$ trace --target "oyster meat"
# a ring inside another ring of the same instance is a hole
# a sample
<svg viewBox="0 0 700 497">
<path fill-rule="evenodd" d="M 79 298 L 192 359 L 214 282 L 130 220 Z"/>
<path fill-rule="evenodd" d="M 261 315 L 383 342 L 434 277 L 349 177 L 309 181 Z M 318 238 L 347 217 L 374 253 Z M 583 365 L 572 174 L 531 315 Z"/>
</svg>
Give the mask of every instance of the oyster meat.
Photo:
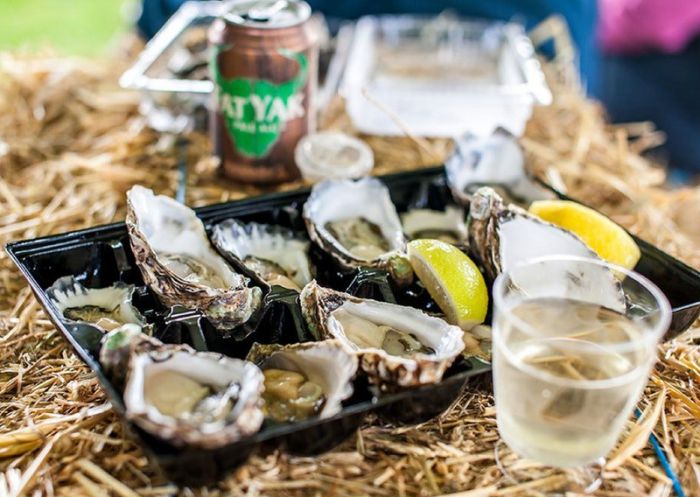
<svg viewBox="0 0 700 497">
<path fill-rule="evenodd" d="M 354 256 L 366 260 L 370 260 L 378 258 L 390 250 L 390 245 L 382 233 L 381 228 L 376 224 L 360 216 L 350 218 L 328 221 L 325 225 L 325 229 L 350 253 Z"/>
<path fill-rule="evenodd" d="M 250 362 L 208 352 L 197 352 L 186 346 L 163 345 L 154 349 L 135 352 L 131 359 L 124 396 L 127 417 L 144 430 L 177 446 L 186 445 L 210 449 L 230 443 L 258 431 L 263 421 L 263 414 L 261 410 L 264 377 L 259 368 Z"/>
<path fill-rule="evenodd" d="M 494 280 L 501 272 L 527 260 L 548 256 L 563 255 L 599 259 L 598 255 L 577 236 L 571 232 L 537 218 L 518 206 L 505 204 L 503 199 L 492 188 L 482 187 L 473 195 L 468 218 L 468 234 L 470 251 L 475 260 L 481 265 L 489 279 Z M 553 296 L 566 294 L 572 298 L 599 304 L 621 313 L 625 308 L 625 300 L 620 283 L 613 272 L 604 267 L 585 265 L 572 261 L 563 274 L 543 274 L 535 265 L 528 271 L 522 270 L 517 273 L 524 287 L 533 288 L 525 280 L 541 281 L 545 278 L 552 283 L 550 288 L 538 287 L 547 293 L 539 296 Z"/>
<path fill-rule="evenodd" d="M 86 288 L 72 276 L 66 276 L 58 279 L 52 286 L 47 289 L 47 295 L 53 304 L 67 321 L 82 322 L 92 324 L 106 332 L 128 323 L 134 324 L 141 328 L 146 327 L 146 320 L 132 303 L 132 296 L 135 289 L 134 285 L 118 282 L 111 286 L 100 288 Z"/>
<path fill-rule="evenodd" d="M 336 338 L 347 351 L 360 356 L 360 366 L 373 382 L 383 387 L 393 386 L 404 387 L 439 382 L 446 369 L 464 349 L 463 332 L 460 328 L 414 308 L 359 298 L 319 286 L 313 281 L 302 290 L 300 301 L 303 314 L 312 332 L 318 338 Z"/>
<path fill-rule="evenodd" d="M 502 128 L 497 128 L 490 137 L 478 137 L 469 133 L 456 140 L 454 152 L 445 162 L 445 169 L 448 183 L 455 199 L 464 205 L 468 205 L 474 192 L 482 186 L 490 186 L 498 190 L 511 200 L 526 203 L 536 200 L 554 198 L 554 194 L 541 186 L 530 177 L 526 169 L 524 155 L 516 137 Z"/>
<path fill-rule="evenodd" d="M 327 400 L 320 384 L 309 379 L 302 373 L 286 369 L 269 368 L 264 370 L 265 382 L 265 390 L 263 394 L 264 405 L 263 410 L 265 416 L 278 422 L 292 422 L 306 419 L 318 414 Z"/>
<path fill-rule="evenodd" d="M 398 283 L 411 282 L 412 271 L 405 255 L 405 241 L 400 220 L 385 185 L 375 178 L 364 178 L 356 181 L 348 180 L 327 180 L 315 185 L 303 209 L 303 216 L 311 239 L 334 258 L 343 268 L 350 269 L 363 266 L 387 269 Z"/>
<path fill-rule="evenodd" d="M 230 219 L 217 224 L 212 231 L 212 240 L 219 251 L 238 264 L 243 265 L 256 274 L 269 285 L 278 285 L 298 291 L 313 278 L 308 255 L 309 241 L 299 236 L 293 231 L 280 226 L 261 224 L 253 222 L 246 224 Z"/>
<path fill-rule="evenodd" d="M 342 402 L 353 394 L 352 380 L 357 370 L 358 364 L 356 356 L 347 352 L 336 340 L 324 340 L 326 341 L 301 343 L 283 346 L 254 344 L 247 358 L 258 365 L 265 375 L 264 410 L 266 416 L 278 422 L 298 421 L 314 416 L 325 418 L 333 416 L 342 410 Z"/>
<path fill-rule="evenodd" d="M 465 242 L 467 237 L 464 210 L 456 206 L 447 206 L 444 211 L 439 211 L 427 209 L 412 209 L 401 215 L 403 230 L 407 237 L 412 240 L 417 239 L 437 239 L 455 245 L 461 245 Z"/>
<path fill-rule="evenodd" d="M 202 223 L 192 210 L 170 198 L 156 195 L 150 190 L 140 186 L 134 186 L 127 194 L 127 215 L 126 222 L 135 259 L 146 283 L 158 296 L 165 306 L 181 305 L 203 311 L 215 327 L 222 330 L 228 330 L 246 322 L 261 305 L 262 291 L 259 287 L 248 287 L 249 279 L 233 270 L 225 260 L 212 248 Z"/>
</svg>

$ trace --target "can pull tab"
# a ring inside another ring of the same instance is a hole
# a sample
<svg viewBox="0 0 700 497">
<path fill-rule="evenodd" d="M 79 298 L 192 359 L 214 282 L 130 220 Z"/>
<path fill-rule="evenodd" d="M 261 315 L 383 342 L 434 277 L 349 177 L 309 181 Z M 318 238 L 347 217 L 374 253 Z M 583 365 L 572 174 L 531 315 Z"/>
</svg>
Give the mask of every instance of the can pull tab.
<svg viewBox="0 0 700 497">
<path fill-rule="evenodd" d="M 278 0 L 271 4 L 251 8 L 244 16 L 248 19 L 255 22 L 267 22 L 279 12 L 288 6 L 288 0 Z"/>
</svg>

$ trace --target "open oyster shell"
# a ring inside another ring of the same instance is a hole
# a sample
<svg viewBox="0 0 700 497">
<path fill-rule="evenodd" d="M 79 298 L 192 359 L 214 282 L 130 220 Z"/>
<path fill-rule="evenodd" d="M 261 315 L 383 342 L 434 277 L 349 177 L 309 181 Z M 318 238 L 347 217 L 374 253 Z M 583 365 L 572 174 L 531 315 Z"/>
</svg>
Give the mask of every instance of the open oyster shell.
<svg viewBox="0 0 700 497">
<path fill-rule="evenodd" d="M 472 255 L 483 268 L 487 277 L 492 281 L 502 272 L 524 261 L 545 256 L 566 255 L 600 259 L 578 236 L 571 232 L 537 218 L 518 206 L 505 204 L 503 199 L 492 188 L 482 187 L 474 193 L 471 203 L 468 220 L 469 247 Z M 567 294 L 572 298 L 599 304 L 620 312 L 625 309 L 625 300 L 620 283 L 611 270 L 603 267 L 584 265 L 573 261 L 563 274 L 543 274 L 534 266 L 531 272 L 519 271 L 522 287 L 533 288 L 526 280 L 541 282 L 544 278 L 552 284 L 546 291 L 547 296 Z M 538 287 L 545 291 L 541 283 Z"/>
<path fill-rule="evenodd" d="M 456 140 L 454 152 L 445 162 L 445 168 L 448 184 L 455 199 L 464 205 L 468 205 L 474 192 L 482 186 L 491 186 L 511 200 L 526 203 L 536 200 L 554 198 L 553 194 L 534 181 L 526 171 L 524 154 L 515 136 L 502 128 L 498 128 L 489 137 L 478 137 L 468 133 Z"/>
<path fill-rule="evenodd" d="M 99 361 L 103 369 L 116 385 L 122 386 L 126 377 L 130 355 L 137 349 L 146 350 L 149 346 L 154 349 L 162 345 L 162 342 L 144 333 L 142 327 L 133 323 L 128 323 L 110 331 L 103 336 L 100 344 Z"/>
<path fill-rule="evenodd" d="M 144 430 L 177 446 L 186 445 L 208 449 L 215 448 L 233 442 L 258 431 L 263 421 L 261 394 L 263 390 L 263 375 L 259 368 L 250 362 L 208 352 L 197 352 L 186 346 L 163 345 L 154 349 L 150 346 L 144 351 L 136 351 L 131 357 L 124 397 L 127 417 Z"/>
<path fill-rule="evenodd" d="M 359 356 L 361 369 L 368 375 L 371 381 L 385 388 L 414 386 L 438 382 L 446 370 L 464 348 L 463 332 L 460 328 L 414 308 L 354 297 L 350 295 L 321 287 L 313 280 L 302 290 L 300 301 L 303 314 L 313 334 L 318 338 L 335 338 L 349 352 Z M 397 355 L 395 346 L 398 341 L 404 348 L 404 355 Z"/>
<path fill-rule="evenodd" d="M 315 185 L 303 208 L 303 216 L 311 239 L 334 258 L 343 268 L 350 269 L 363 266 L 387 269 L 398 283 L 409 283 L 414 275 L 404 252 L 406 243 L 400 220 L 385 185 L 375 178 L 364 178 L 356 181 L 348 180 L 327 180 Z"/>
<path fill-rule="evenodd" d="M 463 245 L 467 238 L 467 234 L 464 211 L 462 208 L 450 205 L 446 207 L 444 211 L 440 211 L 428 209 L 411 209 L 401 215 L 403 230 L 407 237 L 412 240 L 421 238 L 438 239 L 445 242 L 457 245 Z"/>
<path fill-rule="evenodd" d="M 269 368 L 273 368 L 300 372 L 309 380 L 321 385 L 325 398 L 325 402 L 318 415 L 321 419 L 336 415 L 342 408 L 342 402 L 351 396 L 353 392 L 353 386 L 352 382 L 358 367 L 358 361 L 356 356 L 347 352 L 337 340 L 325 340 L 318 342 L 308 342 L 289 345 L 280 345 L 274 344 L 266 345 L 255 343 L 246 359 L 256 364 L 264 371 Z"/>
<path fill-rule="evenodd" d="M 132 303 L 132 296 L 135 289 L 134 285 L 118 282 L 111 286 L 100 288 L 88 288 L 84 286 L 72 276 L 65 276 L 56 280 L 52 286 L 47 289 L 47 295 L 66 321 L 89 323 L 106 332 L 128 323 L 137 325 L 141 328 L 146 327 L 146 320 Z"/>
<path fill-rule="evenodd" d="M 126 222 L 135 259 L 146 283 L 158 296 L 164 305 L 181 305 L 202 310 L 218 330 L 228 330 L 246 322 L 261 305 L 262 291 L 259 287 L 247 287 L 249 279 L 233 270 L 228 264 L 211 246 L 202 223 L 191 209 L 165 196 L 156 196 L 151 190 L 135 185 L 127 194 L 127 215 Z"/>
<path fill-rule="evenodd" d="M 228 219 L 214 226 L 212 230 L 212 240 L 218 250 L 229 257 L 238 264 L 254 272 L 269 285 L 277 284 L 298 291 L 312 279 L 311 268 L 308 256 L 309 240 L 300 237 L 291 230 L 280 226 L 255 223 L 244 224 L 233 219 Z"/>
</svg>

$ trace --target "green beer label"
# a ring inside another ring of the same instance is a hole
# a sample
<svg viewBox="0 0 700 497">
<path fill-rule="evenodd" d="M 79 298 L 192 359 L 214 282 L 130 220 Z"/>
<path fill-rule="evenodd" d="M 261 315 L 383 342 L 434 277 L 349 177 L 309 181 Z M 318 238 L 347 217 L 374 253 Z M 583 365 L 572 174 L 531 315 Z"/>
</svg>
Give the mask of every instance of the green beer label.
<svg viewBox="0 0 700 497">
<path fill-rule="evenodd" d="M 287 121 L 304 116 L 305 112 L 303 99 L 305 94 L 299 92 L 307 82 L 308 62 L 303 53 L 293 53 L 286 50 L 279 50 L 280 54 L 298 63 L 299 69 L 297 76 L 279 85 L 263 79 L 243 78 L 224 79 L 219 70 L 217 61 L 220 47 L 214 51 L 211 63 L 211 71 L 215 80 L 219 109 L 223 116 L 228 130 L 238 152 L 248 157 L 257 158 L 264 157 L 278 140 L 285 127 Z"/>
</svg>

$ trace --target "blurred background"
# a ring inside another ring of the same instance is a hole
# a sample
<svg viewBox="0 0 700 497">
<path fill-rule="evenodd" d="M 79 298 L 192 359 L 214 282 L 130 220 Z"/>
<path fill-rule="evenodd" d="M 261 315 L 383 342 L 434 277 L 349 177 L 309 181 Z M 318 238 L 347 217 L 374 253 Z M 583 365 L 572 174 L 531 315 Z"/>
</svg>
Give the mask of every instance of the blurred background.
<svg viewBox="0 0 700 497">
<path fill-rule="evenodd" d="M 693 182 L 700 171 L 700 100 L 696 93 L 700 83 L 700 0 L 469 0 L 310 0 L 311 7 L 324 13 L 332 30 L 341 19 L 353 19 L 366 14 L 395 13 L 438 13 L 447 9 L 466 16 L 521 20 L 529 29 L 552 14 L 560 14 L 566 21 L 576 46 L 581 79 L 588 94 L 602 102 L 612 122 L 653 121 L 666 135 L 666 143 L 652 151 L 656 159 L 670 168 L 672 182 Z M 184 0 L 0 0 L 0 50 L 27 51 L 48 50 L 53 52 L 95 57 L 119 50 L 125 35 L 137 32 L 145 40 L 153 36 Z"/>
<path fill-rule="evenodd" d="M 56 52 L 87 56 L 96 56 L 104 53 L 118 43 L 118 38 L 132 28 L 133 22 L 139 14 L 140 1 L 130 0 L 0 0 L 0 50 L 17 50 L 30 51 L 50 49 Z"/>
</svg>

